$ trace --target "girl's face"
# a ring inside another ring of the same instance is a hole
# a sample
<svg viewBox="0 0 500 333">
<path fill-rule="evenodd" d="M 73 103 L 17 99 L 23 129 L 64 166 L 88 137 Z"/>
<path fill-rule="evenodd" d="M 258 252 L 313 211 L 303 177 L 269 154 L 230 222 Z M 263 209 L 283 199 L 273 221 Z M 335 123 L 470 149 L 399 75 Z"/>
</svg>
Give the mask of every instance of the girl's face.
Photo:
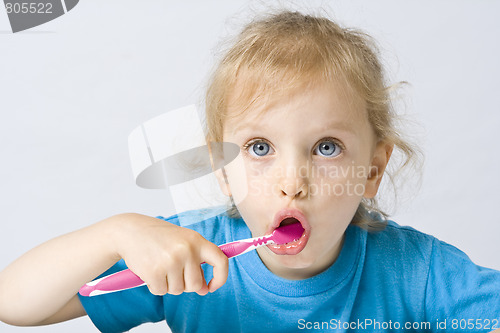
<svg viewBox="0 0 500 333">
<path fill-rule="evenodd" d="M 380 162 L 375 156 L 388 155 L 381 145 L 376 145 L 375 135 L 367 119 L 364 102 L 351 91 L 338 85 L 324 84 L 280 99 L 270 104 L 258 106 L 248 110 L 242 117 L 229 119 L 224 123 L 223 141 L 235 143 L 240 147 L 244 168 L 227 166 L 228 193 L 234 196 L 239 211 L 254 237 L 271 233 L 287 217 L 294 217 L 300 221 L 305 230 L 302 238 L 285 246 L 265 246 L 257 250 L 262 261 L 274 273 L 287 279 L 302 279 L 318 274 L 333 263 L 341 249 L 344 232 L 351 221 L 363 196 L 372 197 L 375 193 L 387 161 L 378 166 L 378 173 L 370 168 Z M 246 188 L 242 188 L 242 179 L 246 179 Z"/>
</svg>

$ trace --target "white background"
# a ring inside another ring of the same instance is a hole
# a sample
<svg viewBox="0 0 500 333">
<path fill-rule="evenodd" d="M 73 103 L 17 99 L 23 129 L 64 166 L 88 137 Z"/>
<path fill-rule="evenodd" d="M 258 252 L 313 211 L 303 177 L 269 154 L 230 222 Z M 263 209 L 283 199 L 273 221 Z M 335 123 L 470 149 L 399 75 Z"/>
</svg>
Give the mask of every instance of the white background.
<svg viewBox="0 0 500 333">
<path fill-rule="evenodd" d="M 127 135 L 141 123 L 166 111 L 199 101 L 221 37 L 233 34 L 252 15 L 248 8 L 262 8 L 258 3 L 243 1 L 181 1 L 82 0 L 72 11 L 56 20 L 22 33 L 12 34 L 5 10 L 0 8 L 0 213 L 0 270 L 29 249 L 53 237 L 85 226 L 119 212 L 136 212 L 152 215 L 169 215 L 173 210 L 165 191 L 144 190 L 135 186 L 129 164 Z M 500 181 L 498 147 L 500 140 L 500 69 L 499 22 L 500 3 L 491 1 L 431 1 L 407 2 L 395 1 L 345 1 L 296 1 L 300 8 L 323 8 L 342 24 L 362 28 L 378 39 L 393 81 L 406 80 L 412 85 L 406 89 L 406 111 L 421 125 L 411 126 L 408 133 L 416 137 L 426 157 L 421 189 L 413 198 L 402 200 L 392 219 L 403 225 L 410 225 L 456 246 L 468 254 L 476 264 L 500 269 L 499 251 L 500 219 L 496 211 Z M 87 317 L 49 327 L 17 328 L 0 323 L 0 332 L 96 332 Z M 133 332 L 168 331 L 165 323 L 137 327 Z"/>
</svg>

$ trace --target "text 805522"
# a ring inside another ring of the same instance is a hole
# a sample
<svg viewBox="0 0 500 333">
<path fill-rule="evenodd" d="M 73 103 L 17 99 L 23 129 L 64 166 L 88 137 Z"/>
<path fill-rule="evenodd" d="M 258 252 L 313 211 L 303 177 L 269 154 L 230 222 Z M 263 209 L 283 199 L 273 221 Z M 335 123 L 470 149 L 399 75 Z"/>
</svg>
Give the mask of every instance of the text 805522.
<svg viewBox="0 0 500 333">
<path fill-rule="evenodd" d="M 44 14 L 52 14 L 52 3 L 6 3 L 5 6 L 8 14 L 15 13 L 15 14 L 22 13 L 29 13 L 33 14 L 37 13 Z"/>
</svg>

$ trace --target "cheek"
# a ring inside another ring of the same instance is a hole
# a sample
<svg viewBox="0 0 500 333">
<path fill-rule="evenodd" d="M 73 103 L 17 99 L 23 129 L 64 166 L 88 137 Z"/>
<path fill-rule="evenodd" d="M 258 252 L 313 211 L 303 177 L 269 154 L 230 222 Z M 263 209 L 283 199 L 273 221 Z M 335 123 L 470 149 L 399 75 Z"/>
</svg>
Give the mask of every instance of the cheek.
<svg viewBox="0 0 500 333">
<path fill-rule="evenodd" d="M 240 203 L 247 197 L 249 192 L 248 189 L 249 188 L 247 178 L 245 164 L 242 157 L 240 153 L 232 162 L 225 166 L 225 170 L 232 196 L 235 203 L 236 204 Z"/>
<path fill-rule="evenodd" d="M 233 199 L 236 204 L 242 203 L 245 199 L 262 197 L 276 194 L 280 192 L 279 184 L 276 179 L 276 172 L 270 167 L 269 163 L 265 163 L 250 161 L 246 160 L 240 152 L 237 158 L 225 167 L 225 170 Z"/>
<path fill-rule="evenodd" d="M 335 197 L 338 200 L 342 198 L 347 199 L 352 198 L 356 200 L 364 195 L 366 180 L 366 168 L 362 166 L 352 163 L 350 164 L 326 165 L 326 163 L 322 165 L 315 165 L 311 171 L 312 172 L 312 176 L 309 181 L 309 196 Z"/>
<path fill-rule="evenodd" d="M 245 170 L 246 174 L 241 176 L 246 178 L 246 182 L 248 186 L 248 197 L 255 197 L 257 198 L 266 196 L 275 195 L 280 193 L 279 175 L 279 171 L 272 167 L 272 162 L 261 162 L 249 161 L 247 160 L 245 164 Z"/>
</svg>

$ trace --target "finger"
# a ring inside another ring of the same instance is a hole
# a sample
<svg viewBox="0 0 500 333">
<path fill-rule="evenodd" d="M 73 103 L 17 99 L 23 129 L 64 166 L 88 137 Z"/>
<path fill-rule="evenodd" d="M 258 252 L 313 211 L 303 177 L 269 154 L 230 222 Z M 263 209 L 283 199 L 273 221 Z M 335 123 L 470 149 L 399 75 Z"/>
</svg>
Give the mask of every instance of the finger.
<svg viewBox="0 0 500 333">
<path fill-rule="evenodd" d="M 203 253 L 202 258 L 205 262 L 212 266 L 213 266 L 213 277 L 208 286 L 209 291 L 213 292 L 222 286 L 226 282 L 228 274 L 228 259 L 226 255 L 213 243 L 209 243 L 209 244 L 206 250 L 201 253 Z"/>
<path fill-rule="evenodd" d="M 178 295 L 184 292 L 185 288 L 184 285 L 184 281 L 183 274 L 184 276 L 184 271 L 181 267 L 181 269 L 176 269 L 172 270 L 167 273 L 168 293 L 174 295 Z"/>
<path fill-rule="evenodd" d="M 199 295 L 202 296 L 203 296 L 207 295 L 209 291 L 207 284 L 205 283 L 201 289 L 195 292 Z"/>
<path fill-rule="evenodd" d="M 148 279 L 149 283 L 147 283 L 147 286 L 151 293 L 155 295 L 162 296 L 168 293 L 168 283 L 165 274 L 157 274 L 157 275 L 150 279 Z"/>
<path fill-rule="evenodd" d="M 196 292 L 200 290 L 206 283 L 204 279 L 203 272 L 199 269 L 201 269 L 200 264 L 187 264 L 184 270 L 184 292 Z"/>
<path fill-rule="evenodd" d="M 205 296 L 209 291 L 204 274 L 204 272 L 201 266 L 199 266 L 200 273 L 202 278 L 202 288 L 195 292 L 197 293 L 197 294 L 201 296 Z"/>
</svg>

